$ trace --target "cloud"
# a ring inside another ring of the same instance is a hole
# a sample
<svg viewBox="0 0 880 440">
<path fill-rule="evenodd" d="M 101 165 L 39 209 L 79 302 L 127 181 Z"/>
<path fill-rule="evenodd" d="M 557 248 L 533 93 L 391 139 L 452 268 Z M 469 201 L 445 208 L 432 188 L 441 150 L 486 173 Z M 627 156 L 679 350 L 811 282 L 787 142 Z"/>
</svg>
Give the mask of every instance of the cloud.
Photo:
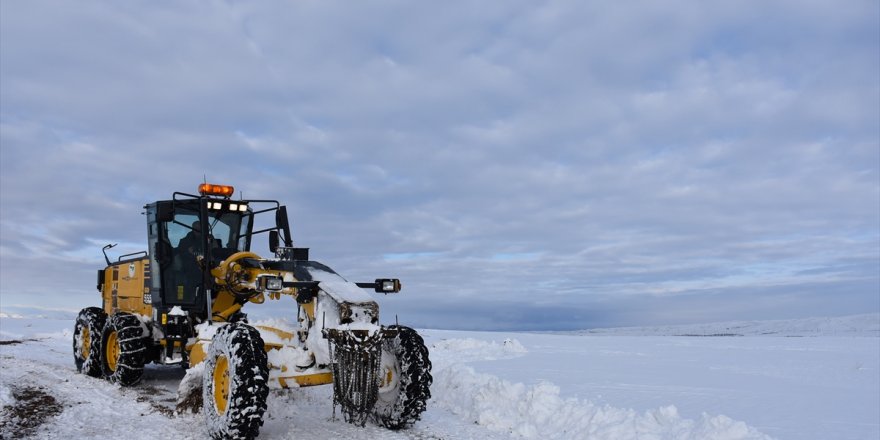
<svg viewBox="0 0 880 440">
<path fill-rule="evenodd" d="M 780 2 L 715 5 L 557 1 L 480 4 L 453 1 L 442 6 L 404 3 L 278 2 L 214 2 L 168 5 L 42 2 L 2 3 L 0 17 L 0 288 L 4 297 L 42 292 L 87 292 L 59 299 L 87 305 L 94 271 L 102 265 L 101 242 L 121 242 L 130 253 L 144 242 L 141 206 L 177 191 L 193 192 L 202 179 L 232 184 L 247 198 L 277 198 L 290 207 L 296 241 L 351 279 L 400 276 L 414 295 L 392 300 L 390 307 L 417 315 L 427 326 L 437 322 L 480 328 L 550 325 L 553 315 L 603 325 L 746 318 L 769 313 L 857 313 L 874 308 L 880 284 L 880 106 L 880 28 L 871 2 Z M 57 275 L 41 285 L 32 281 L 48 261 Z M 477 311 L 454 312 L 464 302 Z"/>
</svg>

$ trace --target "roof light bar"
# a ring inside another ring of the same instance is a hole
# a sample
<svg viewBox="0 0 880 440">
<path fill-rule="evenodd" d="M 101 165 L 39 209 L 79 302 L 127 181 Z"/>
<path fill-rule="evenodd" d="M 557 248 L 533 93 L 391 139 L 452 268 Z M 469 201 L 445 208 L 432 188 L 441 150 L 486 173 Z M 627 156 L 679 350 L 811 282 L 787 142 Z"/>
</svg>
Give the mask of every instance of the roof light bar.
<svg viewBox="0 0 880 440">
<path fill-rule="evenodd" d="M 199 193 L 203 196 L 209 195 L 212 196 L 221 196 L 227 198 L 231 197 L 234 192 L 234 186 L 211 184 L 207 183 L 199 184 Z"/>
</svg>

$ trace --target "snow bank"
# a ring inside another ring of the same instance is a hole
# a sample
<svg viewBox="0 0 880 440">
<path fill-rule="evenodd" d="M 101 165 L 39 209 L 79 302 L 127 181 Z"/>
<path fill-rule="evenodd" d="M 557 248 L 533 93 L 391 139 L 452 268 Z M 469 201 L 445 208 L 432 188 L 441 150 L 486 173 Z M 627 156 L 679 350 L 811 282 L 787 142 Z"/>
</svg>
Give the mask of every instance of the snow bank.
<svg viewBox="0 0 880 440">
<path fill-rule="evenodd" d="M 511 382 L 489 374 L 477 373 L 467 362 L 513 359 L 527 355 L 530 351 L 516 339 L 507 338 L 502 341 L 468 338 L 447 338 L 431 343 L 431 360 L 434 364 L 431 407 L 437 407 L 463 418 L 465 422 L 477 424 L 497 433 L 515 438 L 551 440 L 558 439 L 587 438 L 595 440 L 765 440 L 770 438 L 745 424 L 722 415 L 712 416 L 704 413 L 698 420 L 681 418 L 675 406 L 665 406 L 640 413 L 636 410 L 596 404 L 589 400 L 561 397 L 560 386 L 543 380 L 532 386 L 521 383 Z"/>
<path fill-rule="evenodd" d="M 187 370 L 184 377 L 179 383 L 177 392 L 178 394 L 178 402 L 182 401 L 188 396 L 195 392 L 201 392 L 205 364 L 202 361 Z"/>
<path fill-rule="evenodd" d="M 559 388 L 545 381 L 529 388 L 520 383 L 511 383 L 490 375 L 476 373 L 472 368 L 456 364 L 435 373 L 431 405 L 438 406 L 494 431 L 505 432 L 520 438 L 564 439 L 587 438 L 598 440 L 663 440 L 766 440 L 771 438 L 742 423 L 723 416 L 710 416 L 705 414 L 697 421 L 682 419 L 674 406 L 666 406 L 640 414 L 633 410 L 596 405 L 589 401 L 561 398 Z"/>
</svg>

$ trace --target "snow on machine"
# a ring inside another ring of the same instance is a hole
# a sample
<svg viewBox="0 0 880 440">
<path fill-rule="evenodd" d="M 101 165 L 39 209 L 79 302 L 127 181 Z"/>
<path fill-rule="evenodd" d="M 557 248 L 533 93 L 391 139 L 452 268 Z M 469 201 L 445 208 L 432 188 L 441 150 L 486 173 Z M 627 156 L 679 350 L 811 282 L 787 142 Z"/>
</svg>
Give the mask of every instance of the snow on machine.
<svg viewBox="0 0 880 440">
<path fill-rule="evenodd" d="M 172 199 L 146 204 L 148 251 L 124 255 L 112 263 L 103 248 L 107 266 L 98 272 L 97 288 L 102 293 L 102 306 L 84 308 L 77 317 L 73 339 L 74 362 L 78 371 L 94 377 L 104 377 L 125 387 L 139 383 L 146 363 L 177 364 L 189 369 L 181 385 L 181 400 L 199 396 L 211 438 L 253 439 L 259 435 L 269 389 L 333 384 L 333 400 L 349 423 L 364 425 L 368 418 L 391 429 L 405 428 L 418 420 L 427 407 L 432 379 L 427 347 L 414 329 L 398 325 L 380 326 L 378 305 L 363 289 L 384 293 L 398 293 L 402 287 L 398 279 L 379 279 L 365 283 L 351 283 L 325 265 L 309 259 L 309 249 L 293 247 L 286 207 L 274 200 L 232 200 L 232 186 L 205 184 L 199 186 L 199 195 L 174 192 Z M 250 326 L 242 307 L 263 304 L 290 308 L 296 325 Z M 269 247 L 275 258 L 265 259 L 250 250 L 254 235 L 268 233 Z M 274 226 L 255 231 L 255 216 L 274 213 Z"/>
</svg>

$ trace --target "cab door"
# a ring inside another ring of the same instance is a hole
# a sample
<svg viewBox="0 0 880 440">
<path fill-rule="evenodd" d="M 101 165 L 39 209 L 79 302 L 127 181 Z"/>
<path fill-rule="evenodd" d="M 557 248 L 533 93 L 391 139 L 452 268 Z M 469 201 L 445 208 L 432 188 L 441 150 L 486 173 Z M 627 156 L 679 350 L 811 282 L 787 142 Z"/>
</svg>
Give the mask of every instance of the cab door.
<svg viewBox="0 0 880 440">
<path fill-rule="evenodd" d="M 195 257 L 204 254 L 201 243 L 192 251 L 180 244 L 192 230 L 192 225 L 200 219 L 198 203 L 173 202 L 173 213 L 171 200 L 147 205 L 148 225 L 148 239 L 152 263 L 158 274 L 151 279 L 151 293 L 154 304 L 161 304 L 165 309 L 175 306 L 180 306 L 185 310 L 204 309 L 204 286 L 201 269 Z"/>
</svg>

